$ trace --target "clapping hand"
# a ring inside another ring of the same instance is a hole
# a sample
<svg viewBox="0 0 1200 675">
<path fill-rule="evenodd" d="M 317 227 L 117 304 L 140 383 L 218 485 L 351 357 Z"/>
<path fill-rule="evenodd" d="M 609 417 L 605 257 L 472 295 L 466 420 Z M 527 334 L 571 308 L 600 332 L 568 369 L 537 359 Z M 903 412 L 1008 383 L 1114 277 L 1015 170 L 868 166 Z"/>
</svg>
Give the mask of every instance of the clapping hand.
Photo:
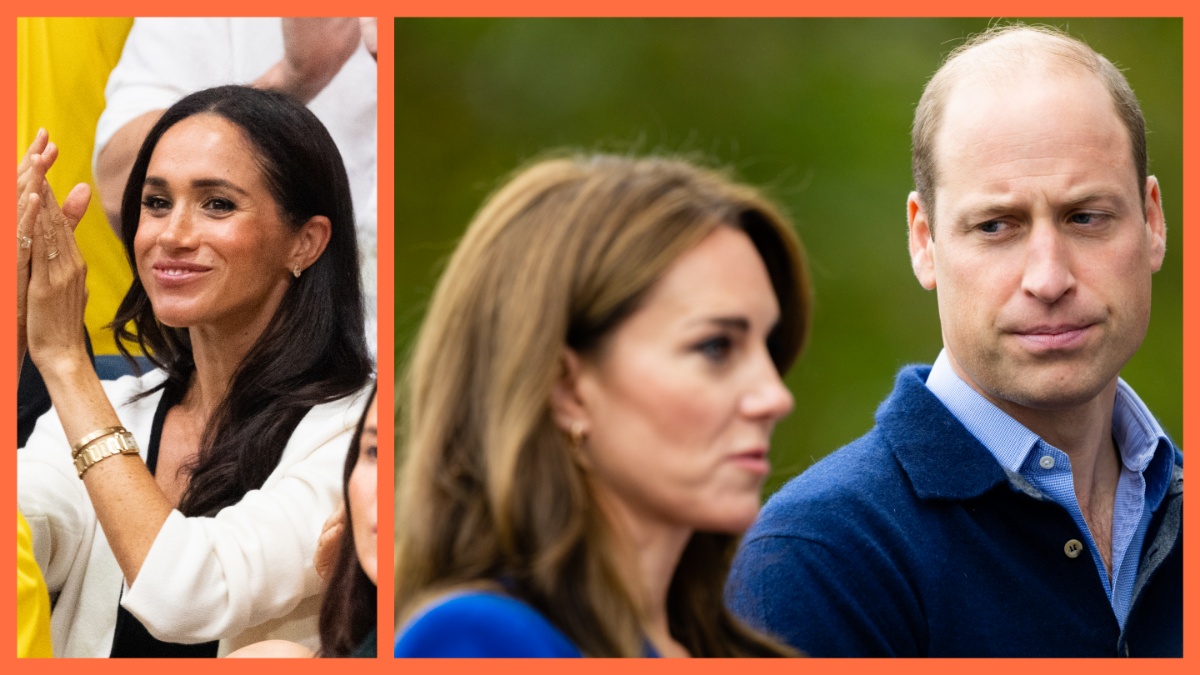
<svg viewBox="0 0 1200 675">
<path fill-rule="evenodd" d="M 86 303 L 85 264 L 74 238 L 74 230 L 86 211 L 91 193 L 87 184 L 78 184 L 70 192 L 60 207 L 46 179 L 46 174 L 59 153 L 44 129 L 39 131 L 18 167 L 17 187 L 18 225 L 17 231 L 18 307 L 18 368 L 28 347 L 40 370 L 64 355 L 87 357 L 83 333 L 83 309 Z"/>
</svg>

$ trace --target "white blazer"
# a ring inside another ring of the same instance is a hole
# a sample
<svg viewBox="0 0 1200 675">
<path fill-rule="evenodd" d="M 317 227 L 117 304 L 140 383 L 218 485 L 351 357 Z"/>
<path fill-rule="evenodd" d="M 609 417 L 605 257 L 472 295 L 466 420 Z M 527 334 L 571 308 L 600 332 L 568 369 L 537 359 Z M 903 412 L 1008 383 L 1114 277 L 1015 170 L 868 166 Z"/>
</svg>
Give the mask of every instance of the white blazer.
<svg viewBox="0 0 1200 675">
<path fill-rule="evenodd" d="M 366 401 L 365 391 L 312 409 L 297 426 L 279 462 L 261 489 L 248 492 L 241 501 L 210 517 L 186 517 L 174 510 L 158 533 L 133 586 L 126 584 L 70 457 L 70 446 L 54 409 L 40 418 L 26 446 L 18 451 L 18 506 L 31 526 L 35 555 L 54 601 L 51 624 L 55 657 L 107 657 L 111 650 L 119 601 L 158 639 L 189 644 L 220 639 L 219 656 L 264 639 L 285 639 L 318 648 L 317 619 L 322 585 L 311 563 L 320 529 L 341 496 L 341 476 L 348 446 Z M 162 382 L 166 374 L 156 370 L 138 378 L 131 376 L 103 383 L 122 423 L 136 437 L 144 461 L 160 392 L 129 404 L 127 399 Z"/>
</svg>

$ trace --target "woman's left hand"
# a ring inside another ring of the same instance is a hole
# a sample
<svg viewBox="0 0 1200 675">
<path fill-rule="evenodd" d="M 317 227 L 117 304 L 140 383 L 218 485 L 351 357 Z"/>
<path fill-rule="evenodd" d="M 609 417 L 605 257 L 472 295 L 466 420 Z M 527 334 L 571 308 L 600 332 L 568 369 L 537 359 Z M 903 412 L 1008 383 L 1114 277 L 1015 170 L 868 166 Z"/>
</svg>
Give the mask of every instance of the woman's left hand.
<svg viewBox="0 0 1200 675">
<path fill-rule="evenodd" d="M 29 283 L 27 295 L 27 337 L 30 354 L 44 376 L 61 367 L 73 367 L 88 363 L 83 321 L 87 297 L 85 281 L 86 265 L 74 238 L 74 230 L 85 211 L 90 198 L 90 188 L 85 184 L 75 185 L 60 208 L 43 176 L 37 176 L 42 187 L 37 191 L 36 208 L 26 208 L 27 221 L 32 221 L 32 231 L 25 234 L 32 240 L 29 252 Z"/>
</svg>

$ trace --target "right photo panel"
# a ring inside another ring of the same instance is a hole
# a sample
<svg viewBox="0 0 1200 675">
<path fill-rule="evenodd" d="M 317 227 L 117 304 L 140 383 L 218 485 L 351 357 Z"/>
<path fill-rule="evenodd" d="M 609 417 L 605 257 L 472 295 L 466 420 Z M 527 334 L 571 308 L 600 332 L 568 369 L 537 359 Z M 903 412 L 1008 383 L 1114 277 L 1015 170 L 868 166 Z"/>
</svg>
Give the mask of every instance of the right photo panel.
<svg viewBox="0 0 1200 675">
<path fill-rule="evenodd" d="M 1182 655 L 1183 19 L 401 19 L 394 23 L 396 476 L 395 657 L 1094 657 Z"/>
</svg>

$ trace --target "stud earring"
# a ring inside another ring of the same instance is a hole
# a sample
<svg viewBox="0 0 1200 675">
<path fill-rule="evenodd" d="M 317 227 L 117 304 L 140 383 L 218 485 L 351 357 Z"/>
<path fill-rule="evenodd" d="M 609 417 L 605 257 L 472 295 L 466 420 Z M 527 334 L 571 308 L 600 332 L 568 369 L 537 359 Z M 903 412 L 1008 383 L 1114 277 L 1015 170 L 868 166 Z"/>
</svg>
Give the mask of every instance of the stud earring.
<svg viewBox="0 0 1200 675">
<path fill-rule="evenodd" d="M 586 437 L 584 421 L 576 420 L 571 426 L 569 433 L 570 442 L 575 450 L 581 450 Z"/>
<path fill-rule="evenodd" d="M 301 270 L 299 264 L 295 263 L 292 269 L 292 273 L 295 278 L 300 278 L 301 274 Z"/>
</svg>

